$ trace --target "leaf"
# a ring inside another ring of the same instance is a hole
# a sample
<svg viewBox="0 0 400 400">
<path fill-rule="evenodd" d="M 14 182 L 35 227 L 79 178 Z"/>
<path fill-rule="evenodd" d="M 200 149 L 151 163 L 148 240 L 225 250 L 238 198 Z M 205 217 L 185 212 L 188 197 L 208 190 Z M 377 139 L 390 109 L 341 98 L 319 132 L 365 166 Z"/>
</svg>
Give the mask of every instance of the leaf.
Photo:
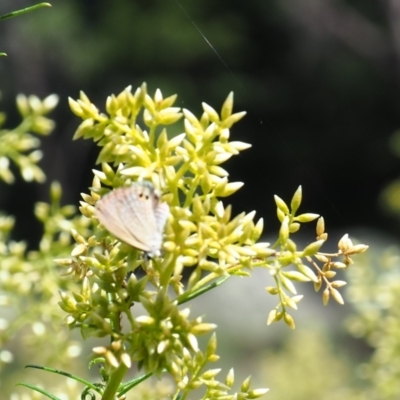
<svg viewBox="0 0 400 400">
<path fill-rule="evenodd" d="M 63 400 L 60 398 L 55 396 L 43 389 L 34 385 L 23 383 L 18 383 L 17 386 L 21 386 L 26 387 L 42 394 L 52 400 Z"/>
<path fill-rule="evenodd" d="M 51 4 L 49 3 L 39 3 L 39 4 L 12 12 L 4 15 L 0 16 L 0 20 L 3 20 L 15 17 L 40 8 L 47 7 L 51 7 Z"/>
<path fill-rule="evenodd" d="M 95 392 L 100 393 L 97 386 L 84 379 L 70 373 L 55 369 L 49 367 L 45 367 L 36 365 L 26 365 L 25 368 L 31 368 L 38 369 L 64 376 L 65 376 L 76 381 L 81 383 L 95 391 Z M 23 384 L 19 384 L 27 387 L 31 387 L 33 385 Z M 56 397 L 54 397 L 54 400 L 61 400 Z M 42 392 L 39 393 L 47 394 L 48 393 Z M 52 398 L 53 400 L 53 397 L 49 397 Z"/>
</svg>

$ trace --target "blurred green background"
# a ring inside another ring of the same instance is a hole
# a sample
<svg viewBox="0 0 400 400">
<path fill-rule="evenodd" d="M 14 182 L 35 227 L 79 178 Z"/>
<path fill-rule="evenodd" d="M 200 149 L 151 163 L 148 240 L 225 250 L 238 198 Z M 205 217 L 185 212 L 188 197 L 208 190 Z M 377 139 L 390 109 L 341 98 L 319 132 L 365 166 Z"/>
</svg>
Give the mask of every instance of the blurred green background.
<svg viewBox="0 0 400 400">
<path fill-rule="evenodd" d="M 347 232 L 372 232 L 372 238 L 383 232 L 395 239 L 399 238 L 398 222 L 379 202 L 382 190 L 398 176 L 399 160 L 391 150 L 389 139 L 400 126 L 400 10 L 396 0 L 379 2 L 372 0 L 114 0 L 52 0 L 53 6 L 0 23 L 0 49 L 9 55 L 0 59 L 0 108 L 8 114 L 8 127 L 15 126 L 20 120 L 15 108 L 15 96 L 20 93 L 44 96 L 56 92 L 60 97 L 60 104 L 52 116 L 58 124 L 55 132 L 41 141 L 45 156 L 41 163 L 48 179 L 45 185 L 27 184 L 21 180 L 10 187 L 0 182 L 0 209 L 17 217 L 15 240 L 28 240 L 31 247 L 37 246 L 39 225 L 32 216 L 33 202 L 48 200 L 49 184 L 56 179 L 62 183 L 65 203 L 78 204 L 80 192 L 87 192 L 97 151 L 91 142 L 72 142 L 71 138 L 80 121 L 69 111 L 67 97 L 77 98 L 81 89 L 102 110 L 108 94 L 121 92 L 128 84 L 135 88 L 146 80 L 151 95 L 159 87 L 165 96 L 178 93 L 177 105 L 201 115 L 201 102 L 206 102 L 218 110 L 229 92 L 235 91 L 235 111 L 247 111 L 248 115 L 231 131 L 232 139 L 251 143 L 254 147 L 229 161 L 230 181 L 245 181 L 245 186 L 231 198 L 235 212 L 257 210 L 257 217 L 264 217 L 266 234 L 275 234 L 277 227 L 273 194 L 289 200 L 299 184 L 303 185 L 304 198 L 302 210 L 322 214 L 335 239 Z M 264 374 L 266 386 L 275 386 L 275 399 L 323 399 L 319 393 L 325 393 L 326 398 L 351 398 L 342 393 L 328 394 L 329 387 L 348 387 L 356 375 L 353 365 L 365 358 L 366 346 L 347 340 L 351 361 L 342 360 L 342 353 L 331 349 L 326 331 L 321 333 L 311 314 L 303 322 L 314 333 L 296 337 L 297 343 L 281 344 L 282 332 L 279 328 L 266 328 L 264 324 L 270 304 L 257 304 L 260 310 L 251 305 L 246 314 L 247 318 L 257 310 L 264 330 L 265 340 L 247 335 L 223 323 L 221 334 L 248 344 L 243 353 L 259 356 L 260 349 L 281 348 L 293 358 L 280 362 L 269 354 L 270 369 L 252 359 L 252 368 Z M 319 295 L 306 305 L 312 313 L 315 302 L 328 322 L 328 328 L 340 343 L 343 335 L 335 330 L 344 317 L 335 304 L 323 310 Z M 307 374 L 315 376 L 329 360 L 337 380 L 332 384 L 322 380 L 313 393 Z M 0 4 L 0 15 L 38 2 L 26 0 L 2 0 Z M 308 393 L 291 396 L 287 378 L 307 387 Z M 248 296 L 235 300 L 239 288 L 233 288 L 227 304 L 243 304 Z M 291 365 L 305 365 L 298 377 L 293 377 Z M 256 329 L 250 320 L 236 322 L 251 331 Z M 313 367 L 309 372 L 305 364 L 307 359 Z M 215 308 L 215 300 L 206 314 Z M 195 313 L 205 313 L 200 306 Z M 280 376 L 272 377 L 278 368 Z"/>
</svg>

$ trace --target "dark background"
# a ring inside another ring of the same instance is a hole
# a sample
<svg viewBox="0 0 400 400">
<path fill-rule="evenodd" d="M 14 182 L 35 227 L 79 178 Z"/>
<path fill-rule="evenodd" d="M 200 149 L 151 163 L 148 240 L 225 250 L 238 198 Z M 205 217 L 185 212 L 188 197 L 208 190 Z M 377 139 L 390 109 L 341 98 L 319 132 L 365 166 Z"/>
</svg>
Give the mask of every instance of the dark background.
<svg viewBox="0 0 400 400">
<path fill-rule="evenodd" d="M 243 181 L 246 185 L 228 201 L 234 204 L 234 212 L 257 210 L 257 215 L 265 218 L 267 233 L 276 232 L 277 225 L 273 195 L 278 195 L 289 202 L 298 185 L 303 185 L 304 201 L 301 211 L 320 213 L 325 217 L 328 230 L 336 228 L 345 233 L 356 227 L 368 227 L 395 235 L 399 234 L 397 220 L 378 206 L 381 190 L 397 177 L 400 163 L 389 148 L 389 138 L 400 125 L 399 105 L 400 61 L 400 3 L 396 0 L 346 0 L 113 0 L 52 0 L 52 6 L 12 19 L 0 22 L 0 50 L 9 55 L 0 59 L 0 89 L 2 93 L 0 108 L 8 114 L 7 128 L 15 126 L 19 120 L 15 107 L 15 97 L 18 93 L 35 94 L 42 97 L 55 92 L 60 96 L 60 104 L 52 115 L 58 125 L 52 135 L 43 139 L 44 158 L 41 163 L 48 177 L 46 185 L 28 184 L 20 180 L 11 186 L 0 183 L 0 209 L 17 216 L 16 239 L 28 239 L 31 246 L 35 245 L 40 227 L 35 221 L 32 212 L 34 201 L 48 201 L 49 183 L 56 179 L 64 185 L 64 202 L 78 204 L 80 192 L 87 192 L 98 150 L 90 141 L 70 141 L 80 121 L 69 110 L 67 97 L 77 98 L 82 89 L 101 110 L 108 94 L 121 92 L 129 84 L 134 89 L 146 80 L 151 96 L 158 87 L 165 96 L 178 93 L 176 106 L 188 108 L 200 117 L 202 101 L 219 110 L 230 90 L 235 92 L 235 111 L 247 111 L 248 115 L 232 129 L 231 138 L 251 143 L 253 147 L 227 163 L 231 181 Z M 26 0 L 0 1 L 0 15 L 38 2 Z"/>
</svg>

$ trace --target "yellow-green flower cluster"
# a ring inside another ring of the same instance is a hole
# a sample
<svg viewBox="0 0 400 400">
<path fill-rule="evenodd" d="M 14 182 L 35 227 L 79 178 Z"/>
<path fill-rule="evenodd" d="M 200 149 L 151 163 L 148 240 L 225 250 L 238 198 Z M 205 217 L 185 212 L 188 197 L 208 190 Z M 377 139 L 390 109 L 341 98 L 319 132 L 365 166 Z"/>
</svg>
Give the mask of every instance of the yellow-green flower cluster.
<svg viewBox="0 0 400 400">
<path fill-rule="evenodd" d="M 216 377 L 221 372 L 221 368 L 205 369 L 208 363 L 215 362 L 220 358 L 215 354 L 217 345 L 216 335 L 214 333 L 208 342 L 205 353 L 198 351 L 193 358 L 189 352 L 184 353 L 184 378 L 179 382 L 178 387 L 183 398 L 184 398 L 192 391 L 204 385 L 206 386 L 206 392 L 201 399 L 224 399 L 228 400 L 243 399 L 255 399 L 263 396 L 269 389 L 264 388 L 254 389 L 250 389 L 251 380 L 250 376 L 243 381 L 241 385 L 238 393 L 231 394 L 233 385 L 235 384 L 234 370 L 230 369 L 224 381 L 219 381 Z"/>
<path fill-rule="evenodd" d="M 295 329 L 294 318 L 288 312 L 288 307 L 297 310 L 297 305 L 304 296 L 298 295 L 294 282 L 313 282 L 315 290 L 319 291 L 324 283 L 326 287 L 322 294 L 323 304 L 327 304 L 331 296 L 340 304 L 344 303 L 342 296 L 337 289 L 345 285 L 346 281 L 336 280 L 331 281 L 336 275 L 335 269 L 347 268 L 352 262 L 352 256 L 365 252 L 369 246 L 360 244 L 355 246 L 346 234 L 338 243 L 338 251 L 334 253 L 323 253 L 319 251 L 329 235 L 325 232 L 324 218 L 319 217 L 316 227 L 316 240 L 301 250 L 297 250 L 297 244 L 289 237 L 298 231 L 303 223 L 315 220 L 319 215 L 311 213 L 296 215 L 302 199 L 302 190 L 301 185 L 294 194 L 289 208 L 287 204 L 276 195 L 275 200 L 277 207 L 277 216 L 281 223 L 279 237 L 273 248 L 279 249 L 275 254 L 274 258 L 266 261 L 266 266 L 275 280 L 276 286 L 270 286 L 266 288 L 267 292 L 273 295 L 278 295 L 279 299 L 278 304 L 269 314 L 267 324 L 283 320 L 290 328 Z M 294 266 L 296 270 L 288 270 L 289 266 Z"/>
<path fill-rule="evenodd" d="M 216 326 L 203 322 L 201 318 L 189 319 L 188 309 L 180 310 L 178 305 L 207 289 L 209 284 L 221 275 L 243 274 L 242 268 L 251 266 L 252 257 L 265 257 L 273 253 L 268 244 L 256 243 L 262 233 L 263 221 L 253 222 L 255 213 L 242 213 L 233 218 L 231 206 L 224 206 L 220 198 L 229 196 L 243 186 L 241 182 L 228 182 L 228 172 L 221 167 L 221 163 L 251 146 L 241 142 L 229 142 L 230 128 L 246 114 L 233 112 L 233 94 L 229 95 L 222 107 L 220 115 L 207 104 L 203 104 L 203 114 L 199 120 L 189 111 L 173 107 L 176 95 L 164 99 L 159 89 L 152 98 L 147 93 L 146 85 L 142 85 L 133 95 L 129 87 L 118 95 L 108 97 L 106 104 L 106 114 L 101 113 L 82 92 L 78 101 L 70 100 L 72 111 L 83 119 L 74 137 L 92 139 L 102 148 L 97 161 L 101 163 L 101 170 L 94 170 L 94 179 L 90 194 L 82 194 L 81 213 L 96 222 L 95 203 L 110 189 L 129 185 L 134 181 L 149 180 L 162 194 L 162 200 L 170 205 L 170 214 L 165 230 L 164 257 L 148 261 L 137 251 L 111 237 L 104 229 L 97 230 L 93 236 L 86 238 L 78 232 L 73 232 L 76 244 L 70 258 L 58 259 L 58 263 L 68 268 L 67 272 L 83 279 L 80 293 L 63 293 L 60 305 L 68 314 L 66 321 L 71 327 L 80 327 L 84 336 L 113 336 L 113 343 L 108 347 L 95 348 L 96 354 L 103 356 L 109 366 L 115 368 L 127 368 L 135 361 L 147 371 L 160 373 L 164 369 L 170 372 L 177 382 L 185 382 L 189 377 L 187 358 L 200 354 L 197 343 L 197 336 L 211 331 Z M 168 133 L 167 126 L 177 122 L 184 117 L 181 134 L 174 125 Z M 182 280 L 183 268 L 190 268 L 191 273 L 187 285 Z M 126 316 L 128 324 L 121 327 L 120 320 L 121 314 Z M 142 303 L 146 312 L 133 307 L 132 303 Z M 216 390 L 215 382 L 211 378 L 206 381 Z M 144 278 L 138 268 L 141 264 L 145 272 Z M 169 290 L 169 286 L 175 290 L 175 296 Z M 254 398 L 261 396 L 254 391 Z M 124 279 L 129 271 L 129 280 Z"/>
<path fill-rule="evenodd" d="M 18 351 L 18 346 L 13 345 L 9 347 L 11 340 L 15 340 L 22 348 L 30 350 L 24 353 L 26 357 L 31 357 L 35 349 L 41 349 L 40 353 L 34 355 L 38 362 L 56 362 L 60 367 L 78 355 L 81 345 L 73 343 L 66 330 L 59 330 L 64 316 L 60 314 L 57 305 L 59 298 L 58 291 L 75 284 L 60 276 L 60 269 L 55 268 L 54 258 L 68 255 L 72 249 L 71 227 L 87 234 L 89 221 L 84 217 L 76 214 L 76 207 L 68 206 L 60 206 L 62 192 L 59 183 L 52 183 L 50 192 L 51 203 L 37 203 L 35 207 L 35 214 L 37 218 L 43 225 L 43 234 L 37 250 L 28 250 L 25 242 L 10 241 L 8 237 L 14 225 L 14 219 L 9 216 L 0 218 L 0 286 L 1 290 L 0 341 L 1 347 L 5 352 L 8 347 L 12 349 L 10 361 L 13 353 Z M 4 361 L 0 361 L 1 368 Z"/>
<path fill-rule="evenodd" d="M 189 310 L 180 310 L 179 305 L 219 285 L 231 275 L 246 275 L 252 267 L 268 268 L 277 285 L 266 290 L 279 298 L 277 307 L 269 314 L 268 323 L 281 320 L 294 329 L 294 321 L 286 308 L 296 309 L 301 297 L 292 282 L 313 282 L 317 291 L 324 284 L 326 288 L 323 293 L 324 303 L 331 296 L 341 303 L 341 296 L 337 289 L 343 285 L 342 281 L 330 281 L 337 273 L 333 270 L 350 264 L 352 255 L 365 251 L 367 246 L 354 246 L 346 235 L 340 242 L 338 252 L 334 254 L 320 253 L 320 248 L 327 239 L 323 218 L 318 219 L 316 240 L 300 251 L 290 236 L 300 230 L 301 224 L 315 220 L 319 216 L 311 213 L 296 215 L 302 200 L 301 186 L 296 192 L 289 206 L 276 195 L 277 214 L 281 224 L 278 240 L 273 246 L 259 241 L 263 228 L 263 220 L 254 221 L 255 212 L 232 215 L 232 208 L 221 200 L 237 191 L 243 184 L 239 182 L 229 182 L 227 172 L 221 165 L 231 157 L 250 147 L 247 143 L 230 141 L 230 128 L 246 114 L 233 112 L 233 93 L 227 97 L 219 114 L 211 107 L 203 102 L 203 113 L 199 119 L 189 111 L 173 107 L 176 95 L 164 99 L 160 90 L 150 97 L 144 84 L 132 94 L 130 86 L 119 94 L 108 97 L 105 108 L 106 113 L 100 112 L 82 92 L 78 101 L 70 100 L 71 110 L 83 120 L 73 138 L 92 139 L 102 148 L 97 161 L 101 164 L 101 170 L 95 170 L 90 194 L 83 194 L 80 211 L 97 226 L 96 203 L 108 191 L 143 180 L 150 181 L 161 193 L 161 200 L 168 203 L 170 212 L 165 229 L 162 256 L 149 260 L 137 250 L 117 240 L 100 226 L 89 237 L 82 232 L 72 231 L 76 244 L 70 256 L 56 261 L 83 282 L 79 292 L 61 294 L 60 306 L 68 313 L 66 320 L 70 327 L 80 327 L 84 336 L 112 336 L 111 345 L 96 348 L 95 353 L 102 356 L 110 374 L 110 381 L 134 362 L 149 372 L 160 373 L 166 369 L 175 379 L 178 389 L 185 393 L 203 384 L 209 389 L 205 398 L 258 398 L 266 390 L 250 391 L 248 382 L 243 383 L 239 397 L 229 396 L 227 392 L 233 384 L 233 375 L 223 383 L 215 381 L 216 370 L 202 371 L 206 363 L 215 360 L 215 353 L 205 357 L 197 347 L 197 336 L 211 331 L 215 325 L 204 323 L 201 318 L 189 319 Z M 128 320 L 126 324 L 121 323 L 122 315 Z M 144 310 L 137 307 L 140 302 Z"/>
<path fill-rule="evenodd" d="M 55 95 L 50 95 L 42 101 L 37 96 L 29 96 L 19 95 L 17 98 L 17 104 L 19 112 L 23 120 L 17 127 L 11 130 L 4 129 L 0 129 L 0 178 L 7 183 L 13 183 L 15 179 L 14 175 L 11 171 L 10 166 L 10 160 L 19 168 L 22 176 L 25 181 L 33 181 L 42 182 L 46 179 L 43 171 L 38 167 L 37 163 L 42 157 L 42 151 L 36 150 L 40 143 L 39 139 L 30 133 L 31 132 L 41 135 L 47 135 L 54 129 L 54 122 L 44 116 L 54 109 L 58 102 L 58 97 Z M 5 117 L 4 113 L 0 113 L 0 127 L 4 125 Z"/>
<path fill-rule="evenodd" d="M 256 243 L 262 233 L 263 221 L 253 222 L 255 212 L 248 214 L 243 213 L 231 219 L 231 206 L 225 207 L 219 198 L 229 196 L 242 186 L 241 182 L 228 182 L 228 173 L 219 165 L 250 146 L 242 142 L 229 142 L 230 127 L 243 117 L 245 113 L 232 113 L 233 103 L 233 94 L 229 95 L 222 107 L 220 115 L 208 105 L 203 103 L 204 112 L 199 120 L 189 111 L 172 107 L 176 95 L 164 99 L 158 89 L 152 99 L 146 92 L 146 86 L 142 85 L 133 95 L 129 87 L 117 96 L 111 96 L 107 99 L 106 108 L 108 115 L 102 114 L 82 92 L 79 101 L 70 100 L 71 109 L 83 119 L 74 137 L 93 138 L 102 148 L 97 161 L 102 163 L 102 171 L 96 170 L 91 196 L 84 194 L 81 210 L 87 217 L 93 217 L 95 203 L 105 191 L 99 184 L 116 188 L 141 179 L 149 180 L 163 192 L 163 201 L 169 202 L 171 214 L 166 230 L 165 252 L 169 255 L 161 268 L 166 272 L 162 280 L 166 285 L 171 278 L 177 293 L 182 294 L 184 289 L 178 281 L 184 267 L 194 267 L 189 282 L 189 287 L 194 287 L 202 276 L 203 271 L 212 272 L 207 281 L 211 280 L 224 273 L 237 270 L 239 266 L 249 265 L 252 257 L 263 257 L 273 253 L 266 244 Z M 176 122 L 184 115 L 184 132 L 171 137 L 165 126 Z M 90 264 L 99 264 L 99 259 L 89 261 L 86 246 L 81 242 L 73 255 L 81 257 L 76 263 L 82 265 L 83 257 Z M 143 130 L 138 123 L 140 118 L 149 131 Z"/>
</svg>

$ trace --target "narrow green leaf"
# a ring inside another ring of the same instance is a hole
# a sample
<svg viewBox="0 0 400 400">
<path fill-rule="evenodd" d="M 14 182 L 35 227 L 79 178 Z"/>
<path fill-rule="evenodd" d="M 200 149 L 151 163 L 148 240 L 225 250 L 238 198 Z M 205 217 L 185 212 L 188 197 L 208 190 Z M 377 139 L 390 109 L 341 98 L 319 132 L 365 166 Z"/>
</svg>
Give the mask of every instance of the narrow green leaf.
<svg viewBox="0 0 400 400">
<path fill-rule="evenodd" d="M 21 386 L 26 387 L 42 394 L 52 400 L 63 400 L 58 397 L 55 396 L 43 389 L 34 385 L 23 383 L 18 383 L 17 386 Z"/>
<path fill-rule="evenodd" d="M 119 392 L 118 390 L 118 395 L 120 396 L 128 392 L 134 387 L 138 385 L 140 383 L 146 380 L 155 374 L 153 373 L 147 373 L 128 382 L 122 385 L 121 386 Z"/>
<path fill-rule="evenodd" d="M 177 298 L 178 302 L 179 306 L 180 305 L 191 300 L 208 291 L 216 287 L 217 287 L 226 281 L 230 276 L 226 276 L 219 280 L 199 289 L 191 293 L 188 296 L 184 296 L 187 294 L 185 293 Z"/>
<path fill-rule="evenodd" d="M 15 17 L 40 8 L 47 7 L 51 7 L 51 4 L 49 3 L 39 3 L 39 4 L 12 12 L 4 15 L 0 16 L 0 20 L 3 20 Z"/>
<path fill-rule="evenodd" d="M 55 369 L 49 367 L 45 367 L 36 365 L 26 365 L 25 368 L 31 368 L 43 370 L 49 372 L 68 377 L 81 383 L 90 388 L 98 393 L 100 393 L 96 385 L 84 379 L 70 373 Z"/>
</svg>

